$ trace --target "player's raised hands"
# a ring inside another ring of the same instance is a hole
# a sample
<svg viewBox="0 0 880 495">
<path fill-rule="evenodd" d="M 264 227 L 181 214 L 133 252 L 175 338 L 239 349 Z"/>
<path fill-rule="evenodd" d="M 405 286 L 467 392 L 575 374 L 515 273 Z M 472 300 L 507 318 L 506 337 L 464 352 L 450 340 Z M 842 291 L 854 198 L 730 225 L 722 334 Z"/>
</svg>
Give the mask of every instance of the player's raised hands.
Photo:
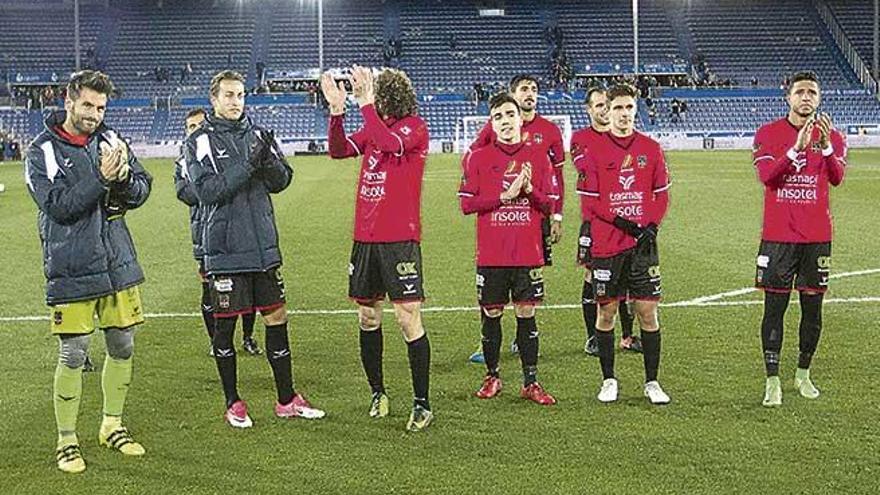
<svg viewBox="0 0 880 495">
<path fill-rule="evenodd" d="M 523 169 L 518 176 L 514 180 L 507 189 L 502 192 L 500 197 L 502 201 L 508 201 L 513 199 L 519 196 L 523 189 L 524 184 L 527 182 L 526 173 Z"/>
<path fill-rule="evenodd" d="M 794 147 L 797 152 L 804 151 L 808 147 L 816 121 L 815 116 L 811 116 L 800 130 Z"/>
<path fill-rule="evenodd" d="M 830 146 L 830 137 L 833 126 L 831 118 L 829 114 L 822 112 L 819 116 L 816 122 L 819 127 L 820 133 L 820 145 L 824 150 Z"/>
<path fill-rule="evenodd" d="M 523 168 L 520 175 L 524 175 L 524 181 L 522 186 L 522 190 L 525 194 L 529 194 L 532 192 L 533 186 L 531 181 L 532 177 L 532 170 L 530 164 L 527 163 L 523 165 Z"/>
<path fill-rule="evenodd" d="M 325 99 L 327 100 L 331 115 L 342 115 L 345 111 L 346 92 L 342 81 L 336 82 L 329 70 L 321 76 L 321 88 Z"/>
<path fill-rule="evenodd" d="M 351 77 L 353 93 L 358 102 L 361 107 L 374 103 L 374 97 L 373 76 L 371 68 L 356 65 L 352 67 Z"/>
<path fill-rule="evenodd" d="M 102 143 L 101 150 L 100 166 L 99 171 L 106 181 L 116 181 L 122 168 L 122 151 L 121 146 L 112 147 L 106 143 Z M 128 166 L 127 162 L 124 166 Z"/>
</svg>

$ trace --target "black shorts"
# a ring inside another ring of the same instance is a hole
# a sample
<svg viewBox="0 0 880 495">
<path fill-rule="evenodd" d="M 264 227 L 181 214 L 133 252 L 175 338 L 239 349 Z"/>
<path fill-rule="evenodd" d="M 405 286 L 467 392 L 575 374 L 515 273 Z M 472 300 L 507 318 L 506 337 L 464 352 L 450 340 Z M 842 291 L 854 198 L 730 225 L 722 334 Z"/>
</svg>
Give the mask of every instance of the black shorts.
<svg viewBox="0 0 880 495">
<path fill-rule="evenodd" d="M 218 318 L 227 318 L 258 311 L 262 313 L 270 312 L 285 305 L 285 289 L 280 267 L 276 267 L 265 272 L 255 272 L 212 275 L 210 279 L 211 304 L 214 310 L 214 316 Z"/>
<path fill-rule="evenodd" d="M 424 301 L 421 249 L 418 242 L 410 241 L 390 243 L 364 243 L 355 241 L 352 248 L 349 269 L 349 297 L 359 303 L 371 303 L 384 299 L 387 294 L 391 302 Z"/>
<path fill-rule="evenodd" d="M 590 221 L 584 221 L 581 225 L 578 238 L 577 253 L 577 258 L 576 260 L 578 264 L 587 268 L 590 268 L 592 261 L 591 250 Z"/>
<path fill-rule="evenodd" d="M 544 296 L 544 283 L 542 267 L 478 267 L 476 281 L 479 303 L 481 307 L 490 308 L 504 307 L 511 300 L 515 303 L 540 303 Z"/>
<path fill-rule="evenodd" d="M 592 258 L 592 279 L 596 300 L 600 303 L 616 300 L 659 300 L 661 296 L 661 278 L 659 264 L 659 257 L 656 241 L 650 241 L 608 258 Z"/>
<path fill-rule="evenodd" d="M 551 225 L 551 221 L 549 217 L 544 217 L 541 224 L 542 230 L 543 247 L 544 265 L 547 266 L 552 266 L 552 248 Z"/>
<path fill-rule="evenodd" d="M 762 241 L 756 261 L 756 287 L 769 291 L 790 292 L 793 286 L 798 290 L 825 292 L 827 289 L 831 265 L 831 242 L 802 244 Z"/>
</svg>

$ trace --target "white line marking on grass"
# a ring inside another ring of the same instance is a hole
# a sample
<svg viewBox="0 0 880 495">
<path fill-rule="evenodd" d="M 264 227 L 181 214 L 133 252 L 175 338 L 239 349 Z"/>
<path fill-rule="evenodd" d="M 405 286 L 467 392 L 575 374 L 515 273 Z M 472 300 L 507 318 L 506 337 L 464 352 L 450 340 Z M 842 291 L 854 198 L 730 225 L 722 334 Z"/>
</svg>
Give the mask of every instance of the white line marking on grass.
<svg viewBox="0 0 880 495">
<path fill-rule="evenodd" d="M 703 296 L 684 301 L 666 304 L 665 307 L 676 307 L 697 305 L 735 296 L 743 295 L 758 291 L 756 287 L 747 287 L 745 288 L 720 293 L 707 296 Z M 834 279 L 868 275 L 880 273 L 880 268 L 875 269 L 871 269 L 840 273 L 830 275 L 829 279 Z"/>
<path fill-rule="evenodd" d="M 665 308 L 698 308 L 713 307 L 762 305 L 763 301 L 759 300 L 747 300 L 745 301 L 707 301 L 703 302 L 687 301 L 659 304 Z M 338 309 L 330 310 L 314 309 L 312 310 L 288 310 L 289 315 L 325 316 L 344 315 L 357 315 L 357 309 Z M 868 296 L 870 297 L 838 298 L 824 299 L 825 304 L 880 303 L 880 297 Z M 479 308 L 475 306 L 464 306 L 444 307 L 426 307 L 422 309 L 422 313 L 461 312 L 477 312 Z M 170 318 L 189 318 L 202 317 L 201 313 L 147 313 L 144 317 L 161 319 Z M 50 320 L 49 316 L 9 316 L 0 318 L 0 322 L 12 322 L 45 321 Z M 562 310 L 581 309 L 581 304 L 540 305 L 539 310 Z M 385 308 L 383 312 L 393 314 L 393 308 Z M 795 299 L 794 304 L 799 303 Z"/>
</svg>

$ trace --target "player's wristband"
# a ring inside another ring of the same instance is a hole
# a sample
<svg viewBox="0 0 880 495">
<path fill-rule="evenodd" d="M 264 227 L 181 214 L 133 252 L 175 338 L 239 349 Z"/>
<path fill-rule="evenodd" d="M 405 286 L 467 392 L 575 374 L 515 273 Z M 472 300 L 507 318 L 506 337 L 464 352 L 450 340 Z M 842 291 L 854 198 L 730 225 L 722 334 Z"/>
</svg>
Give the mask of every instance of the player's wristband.
<svg viewBox="0 0 880 495">
<path fill-rule="evenodd" d="M 786 155 L 790 161 L 794 161 L 797 159 L 798 153 L 793 146 L 792 148 L 790 148 L 786 154 Z"/>
<path fill-rule="evenodd" d="M 552 221 L 561 223 L 563 219 L 563 218 L 562 214 L 556 213 L 557 214 L 553 214 L 551 218 Z"/>
<path fill-rule="evenodd" d="M 822 152 L 823 157 L 828 157 L 832 155 L 834 151 L 833 146 L 834 145 L 829 144 L 828 147 L 824 148 Z"/>
</svg>

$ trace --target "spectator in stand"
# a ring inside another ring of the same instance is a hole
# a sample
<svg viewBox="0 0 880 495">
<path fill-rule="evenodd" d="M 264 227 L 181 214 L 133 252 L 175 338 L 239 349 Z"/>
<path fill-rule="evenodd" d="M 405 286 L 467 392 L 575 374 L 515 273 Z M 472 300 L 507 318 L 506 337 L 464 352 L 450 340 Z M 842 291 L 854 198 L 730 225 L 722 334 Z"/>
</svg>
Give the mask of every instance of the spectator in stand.
<svg viewBox="0 0 880 495">
<path fill-rule="evenodd" d="M 671 120 L 674 124 L 680 122 L 680 113 L 681 109 L 679 100 L 677 98 L 673 98 L 670 105 L 671 113 Z"/>
</svg>

